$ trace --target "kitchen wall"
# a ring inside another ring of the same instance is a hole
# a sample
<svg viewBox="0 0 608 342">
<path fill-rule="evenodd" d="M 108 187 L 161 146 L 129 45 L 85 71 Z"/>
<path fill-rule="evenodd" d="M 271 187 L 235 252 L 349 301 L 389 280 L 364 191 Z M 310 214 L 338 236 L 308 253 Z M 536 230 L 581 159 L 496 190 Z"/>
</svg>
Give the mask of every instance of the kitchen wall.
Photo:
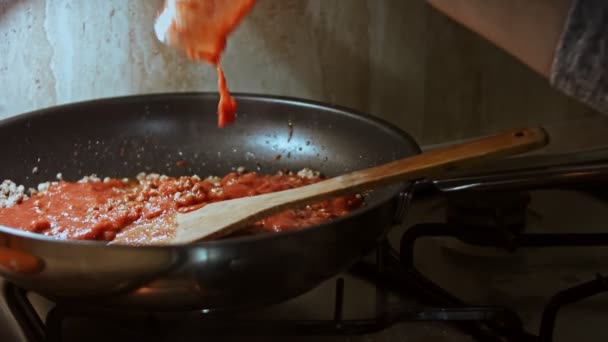
<svg viewBox="0 0 608 342">
<path fill-rule="evenodd" d="M 353 107 L 382 117 L 399 125 L 424 144 L 440 143 L 508 127 L 540 123 L 568 124 L 581 120 L 600 120 L 599 115 L 551 89 L 546 82 L 513 59 L 430 8 L 421 0 L 260 0 L 253 11 L 230 39 L 223 63 L 232 91 L 266 93 L 302 97 Z M 107 0 L 103 1 L 33 0 L 0 0 L 0 118 L 56 104 L 109 96 L 171 91 L 216 90 L 216 71 L 207 65 L 196 65 L 156 41 L 152 31 L 153 19 L 160 5 L 159 0 Z"/>
</svg>

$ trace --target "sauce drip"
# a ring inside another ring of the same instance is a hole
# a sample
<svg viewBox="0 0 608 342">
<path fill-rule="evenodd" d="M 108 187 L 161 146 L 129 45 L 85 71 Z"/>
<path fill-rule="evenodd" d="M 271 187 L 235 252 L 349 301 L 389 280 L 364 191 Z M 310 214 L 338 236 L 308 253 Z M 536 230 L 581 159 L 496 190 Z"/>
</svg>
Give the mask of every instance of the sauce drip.
<svg viewBox="0 0 608 342">
<path fill-rule="evenodd" d="M 121 180 L 117 179 L 89 180 L 76 183 L 61 181 L 53 184 L 45 191 L 35 195 L 15 206 L 0 209 L 0 225 L 6 226 L 65 239 L 75 239 L 111 241 L 121 234 L 126 235 L 120 240 L 141 243 L 129 239 L 129 233 L 134 230 L 145 231 L 147 240 L 152 242 L 172 234 L 175 226 L 175 213 L 191 211 L 213 202 L 290 189 L 322 181 L 321 177 L 306 177 L 291 173 L 271 175 L 258 174 L 254 172 L 241 174 L 234 172 L 221 178 L 202 180 L 195 176 L 171 177 L 155 175 L 141 175 L 134 179 Z M 363 205 L 361 196 L 343 196 L 295 209 L 288 210 L 260 220 L 243 233 L 250 234 L 264 232 L 278 232 L 296 229 L 317 224 L 342 216 Z"/>
<path fill-rule="evenodd" d="M 237 106 L 227 87 L 223 71 L 220 65 L 220 57 L 225 48 L 228 35 L 234 30 L 255 4 L 256 0 L 167 0 L 164 7 L 155 24 L 156 36 L 162 41 L 185 52 L 190 59 L 196 61 L 204 61 L 213 65 L 217 66 L 220 100 L 218 104 L 218 127 L 223 127 L 234 122 Z"/>
<path fill-rule="evenodd" d="M 233 123 L 235 119 L 237 106 L 235 99 L 231 96 L 227 87 L 225 77 L 222 69 L 219 63 L 217 67 L 218 77 L 218 87 L 220 95 L 220 100 L 218 106 L 218 127 L 222 128 L 229 124 Z"/>
</svg>

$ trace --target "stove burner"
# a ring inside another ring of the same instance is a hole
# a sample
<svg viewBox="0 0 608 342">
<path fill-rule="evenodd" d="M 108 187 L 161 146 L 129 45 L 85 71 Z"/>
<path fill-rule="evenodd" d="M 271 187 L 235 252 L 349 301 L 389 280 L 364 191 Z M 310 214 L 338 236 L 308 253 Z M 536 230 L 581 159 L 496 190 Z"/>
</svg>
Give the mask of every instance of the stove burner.
<svg viewBox="0 0 608 342">
<path fill-rule="evenodd" d="M 502 327 L 509 336 L 519 336 L 523 333 L 521 319 L 512 311 L 505 308 L 488 306 L 444 305 L 433 307 L 424 305 L 416 306 L 409 302 L 394 303 L 388 300 L 389 291 L 397 292 L 399 296 L 407 296 L 410 290 L 407 272 L 399 262 L 397 252 L 391 249 L 386 241 L 382 241 L 377 250 L 376 263 L 362 262 L 353 268 L 350 273 L 360 279 L 367 280 L 376 290 L 376 315 L 366 319 L 343 319 L 344 293 L 344 279 L 337 279 L 335 291 L 333 319 L 325 320 L 287 320 L 243 319 L 238 316 L 212 315 L 192 311 L 175 313 L 125 311 L 90 307 L 80 305 L 60 303 L 50 311 L 45 322 L 40 320 L 29 300 L 25 291 L 11 284 L 6 284 L 4 293 L 11 311 L 28 337 L 28 342 L 63 341 L 67 327 L 76 320 L 80 328 L 89 326 L 86 320 L 107 326 L 118 326 L 125 327 L 125 334 L 133 336 L 135 340 L 149 339 L 151 331 L 155 337 L 183 333 L 183 331 L 173 331 L 177 325 L 181 329 L 192 329 L 197 336 L 292 336 L 369 334 L 386 329 L 399 322 L 414 321 L 439 321 L 456 323 L 467 333 L 481 341 L 498 341 L 496 333 L 488 330 L 487 326 Z M 94 332 L 96 328 L 92 328 L 84 330 Z"/>
<path fill-rule="evenodd" d="M 463 192 L 449 193 L 446 197 L 447 201 L 446 214 L 445 213 L 447 223 L 469 227 L 480 227 L 486 229 L 505 229 L 514 232 L 522 232 L 526 226 L 527 209 L 530 202 L 530 197 L 529 193 L 523 192 L 492 192 L 467 191 Z"/>
<path fill-rule="evenodd" d="M 534 248 L 559 247 L 608 246 L 608 233 L 512 233 L 489 229 L 466 229 L 446 223 L 426 223 L 416 225 L 408 229 L 402 237 L 400 247 L 400 260 L 403 266 L 409 270 L 410 282 L 420 286 L 418 293 L 435 305 L 466 305 L 463 301 L 456 297 L 428 278 L 417 269 L 414 262 L 414 250 L 416 243 L 420 238 L 429 237 L 448 237 L 455 238 L 464 243 L 477 246 L 491 246 L 501 249 L 514 250 L 520 247 Z M 541 323 L 538 336 L 524 331 L 518 337 L 508 330 L 506 335 L 503 328 L 489 324 L 491 328 L 498 332 L 503 331 L 503 336 L 509 341 L 524 341 L 547 342 L 552 341 L 558 311 L 566 306 L 604 292 L 608 292 L 608 277 L 598 274 L 594 280 L 563 290 L 551 297 L 542 314 Z"/>
<path fill-rule="evenodd" d="M 169 313 L 120 311 L 65 304 L 58 304 L 48 315 L 45 323 L 40 320 L 24 291 L 10 284 L 5 287 L 4 293 L 12 313 L 28 336 L 29 342 L 61 341 L 66 323 L 74 319 L 90 319 L 96 322 L 127 324 L 129 332 L 137 339 L 149 336 L 149 332 L 171 336 L 173 326 L 190 327 L 201 336 L 230 336 L 242 334 L 249 335 L 282 336 L 366 334 L 383 330 L 398 322 L 413 321 L 444 321 L 451 322 L 479 341 L 528 341 L 551 342 L 558 311 L 564 306 L 608 290 L 608 278 L 598 275 L 596 280 L 559 292 L 550 300 L 544 311 L 539 336 L 534 335 L 524 330 L 519 316 L 508 308 L 481 306 L 471 306 L 455 297 L 420 273 L 414 265 L 413 250 L 418 239 L 427 236 L 448 236 L 457 238 L 466 243 L 466 238 L 460 239 L 470 231 L 455 229 L 452 225 L 439 223 L 435 224 L 420 224 L 408 229 L 401 238 L 400 253 L 392 249 L 386 240 L 378 245 L 376 263 L 360 262 L 349 273 L 368 282 L 376 289 L 376 316 L 366 319 L 345 320 L 342 315 L 344 302 L 343 294 L 344 280 L 338 279 L 336 284 L 333 320 L 246 320 L 228 316 L 212 316 L 197 312 Z M 477 240 L 486 240 L 484 244 L 501 248 L 507 245 L 534 247 L 589 245 L 608 245 L 608 234 L 515 234 L 505 240 L 503 235 L 496 236 L 496 231 L 488 229 Z M 389 303 L 386 296 L 390 290 L 402 295 L 414 295 L 433 307 L 423 306 L 417 307 L 404 303 Z"/>
<path fill-rule="evenodd" d="M 608 277 L 600 275 L 595 279 L 555 294 L 544 309 L 538 334 L 526 331 L 518 314 L 507 308 L 491 306 L 473 306 L 450 293 L 418 270 L 414 261 L 414 250 L 417 240 L 426 237 L 450 237 L 469 245 L 511 250 L 523 247 L 530 248 L 594 246 L 608 246 L 608 233 L 523 233 L 525 214 L 530 197 L 527 193 L 471 193 L 448 195 L 447 222 L 418 224 L 411 227 L 402 235 L 399 251 L 394 250 L 385 239 L 378 244 L 375 262 L 362 261 L 349 271 L 350 275 L 367 282 L 376 292 L 375 314 L 366 319 L 343 319 L 345 280 L 338 279 L 335 287 L 332 318 L 324 320 L 299 319 L 293 320 L 244 319 L 238 316 L 212 315 L 196 312 L 167 313 L 122 311 L 87 307 L 74 304 L 60 303 L 48 314 L 45 323 L 41 320 L 28 299 L 25 291 L 11 284 L 6 285 L 3 293 L 10 310 L 30 342 L 62 341 L 71 331 L 68 327 L 87 319 L 97 325 L 89 331 L 94 334 L 100 326 L 117 324 L 136 340 L 156 340 L 160 337 L 169 337 L 185 328 L 193 330 L 197 336 L 225 336 L 246 335 L 269 336 L 292 336 L 368 334 L 384 330 L 397 323 L 408 321 L 441 321 L 453 324 L 478 341 L 518 341 L 550 342 L 554 333 L 557 315 L 563 307 L 602 292 L 608 291 Z M 415 305 L 406 301 L 388 301 L 389 293 L 405 298 L 415 297 L 423 305 Z"/>
</svg>

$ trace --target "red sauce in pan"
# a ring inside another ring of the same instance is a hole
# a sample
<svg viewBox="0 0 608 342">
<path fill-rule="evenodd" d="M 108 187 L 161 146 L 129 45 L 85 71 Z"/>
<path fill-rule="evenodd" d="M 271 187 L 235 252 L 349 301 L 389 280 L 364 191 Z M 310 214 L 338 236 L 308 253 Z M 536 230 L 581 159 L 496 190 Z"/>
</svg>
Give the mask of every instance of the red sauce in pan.
<svg viewBox="0 0 608 342">
<path fill-rule="evenodd" d="M 265 175 L 254 173 L 231 173 L 220 179 L 212 180 L 202 180 L 197 177 L 161 177 L 155 174 L 128 180 L 111 179 L 74 183 L 61 181 L 51 185 L 47 191 L 34 195 L 22 203 L 9 208 L 0 209 L 0 225 L 11 227 L 67 239 L 112 240 L 126 228 L 137 226 L 148 230 L 152 239 L 155 234 L 165 234 L 173 223 L 171 214 L 177 212 L 186 212 L 202 207 L 208 203 L 289 189 L 317 182 L 322 178 L 307 178 L 292 174 Z M 342 216 L 363 205 L 363 200 L 358 196 L 345 196 L 307 206 L 299 209 L 289 210 L 261 220 L 248 230 L 252 233 L 262 231 L 273 231 L 277 232 L 302 228 Z"/>
</svg>

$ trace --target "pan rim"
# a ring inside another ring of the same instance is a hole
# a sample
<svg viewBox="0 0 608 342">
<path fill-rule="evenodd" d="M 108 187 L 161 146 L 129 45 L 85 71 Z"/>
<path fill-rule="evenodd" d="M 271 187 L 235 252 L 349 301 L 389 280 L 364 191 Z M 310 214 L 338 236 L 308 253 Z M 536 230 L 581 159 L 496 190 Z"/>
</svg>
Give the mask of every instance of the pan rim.
<svg viewBox="0 0 608 342">
<path fill-rule="evenodd" d="M 154 250 L 214 248 L 220 245 L 226 245 L 258 242 L 260 240 L 271 240 L 287 238 L 300 234 L 304 234 L 326 228 L 331 225 L 339 223 L 345 220 L 354 219 L 366 213 L 383 205 L 403 192 L 408 191 L 411 183 L 407 182 L 384 187 L 383 189 L 394 188 L 389 193 L 372 205 L 367 205 L 345 216 L 333 219 L 327 222 L 295 230 L 251 235 L 231 238 L 224 240 L 203 241 L 191 244 L 177 245 L 115 245 L 100 241 L 90 240 L 61 239 L 49 236 L 0 225 L 0 233 L 35 240 L 40 242 L 58 244 L 62 245 L 122 249 L 137 249 Z M 411 135 L 397 126 L 383 119 L 368 113 L 344 106 L 303 98 L 280 95 L 240 92 L 236 92 L 231 95 L 237 100 L 251 100 L 260 102 L 290 104 L 308 107 L 315 107 L 325 110 L 329 110 L 337 114 L 364 120 L 407 141 L 414 150 L 416 154 L 421 153 L 421 148 Z M 127 101 L 139 102 L 146 99 L 154 99 L 154 100 L 184 97 L 189 99 L 203 97 L 220 98 L 216 92 L 204 91 L 191 91 L 187 92 L 154 92 L 143 94 L 103 97 L 61 104 L 18 114 L 0 120 L 0 127 L 18 121 L 37 116 L 47 115 L 52 112 L 74 109 L 83 106 L 89 106 L 97 104 L 108 104 Z"/>
</svg>

